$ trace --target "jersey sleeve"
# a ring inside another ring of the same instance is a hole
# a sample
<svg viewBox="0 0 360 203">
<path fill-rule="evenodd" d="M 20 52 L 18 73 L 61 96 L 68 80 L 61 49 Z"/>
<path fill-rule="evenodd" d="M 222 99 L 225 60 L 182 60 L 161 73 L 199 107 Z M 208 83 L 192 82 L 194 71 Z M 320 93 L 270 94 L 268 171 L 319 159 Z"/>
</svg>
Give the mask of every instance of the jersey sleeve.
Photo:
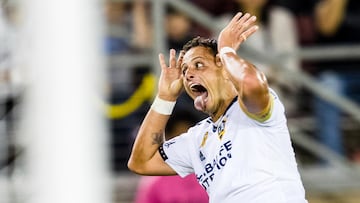
<svg viewBox="0 0 360 203">
<path fill-rule="evenodd" d="M 270 89 L 270 94 L 272 98 L 272 105 L 268 119 L 262 122 L 257 122 L 258 125 L 265 126 L 274 126 L 285 123 L 286 122 L 285 111 L 284 105 L 282 103 L 279 97 L 274 90 Z"/>
<path fill-rule="evenodd" d="M 185 133 L 178 136 L 163 143 L 163 144 L 159 149 L 160 154 L 166 163 L 177 172 L 179 176 L 184 177 L 194 172 L 192 165 L 191 152 L 195 149 L 191 149 L 193 145 L 191 141 L 191 136 L 187 133 Z"/>
<path fill-rule="evenodd" d="M 250 118 L 258 125 L 263 126 L 273 126 L 283 122 L 286 122 L 284 106 L 283 105 L 275 91 L 271 89 L 269 89 L 270 97 L 271 97 L 268 105 L 263 112 L 259 113 L 259 115 L 252 114 L 243 109 L 244 113 Z"/>
</svg>

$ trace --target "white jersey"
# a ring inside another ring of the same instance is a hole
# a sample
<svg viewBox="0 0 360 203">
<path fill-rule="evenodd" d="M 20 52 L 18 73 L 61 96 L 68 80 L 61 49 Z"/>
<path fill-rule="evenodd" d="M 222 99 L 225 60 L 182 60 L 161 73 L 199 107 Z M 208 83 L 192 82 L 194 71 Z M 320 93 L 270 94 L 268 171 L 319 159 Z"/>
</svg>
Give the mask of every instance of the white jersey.
<svg viewBox="0 0 360 203">
<path fill-rule="evenodd" d="M 209 118 L 202 121 L 181 135 L 165 142 L 160 149 L 160 153 L 166 162 L 182 177 L 192 173 L 196 174 L 199 183 L 209 193 L 210 203 L 306 203 L 304 189 L 297 168 L 294 152 L 292 147 L 284 113 L 284 108 L 277 95 L 270 89 L 273 100 L 271 117 L 262 123 L 250 118 L 241 108 L 237 100 L 233 102 L 223 116 L 215 123 Z"/>
</svg>

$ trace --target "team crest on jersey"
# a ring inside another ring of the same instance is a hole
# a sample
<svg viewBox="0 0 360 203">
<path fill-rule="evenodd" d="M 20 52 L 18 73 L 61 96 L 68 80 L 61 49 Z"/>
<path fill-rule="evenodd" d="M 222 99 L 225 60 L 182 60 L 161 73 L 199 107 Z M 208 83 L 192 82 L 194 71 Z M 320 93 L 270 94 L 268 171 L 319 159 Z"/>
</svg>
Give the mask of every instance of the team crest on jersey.
<svg viewBox="0 0 360 203">
<path fill-rule="evenodd" d="M 223 136 L 225 133 L 225 124 L 227 120 L 227 117 L 225 117 L 220 124 L 217 129 L 219 139 L 221 140 Z"/>
</svg>

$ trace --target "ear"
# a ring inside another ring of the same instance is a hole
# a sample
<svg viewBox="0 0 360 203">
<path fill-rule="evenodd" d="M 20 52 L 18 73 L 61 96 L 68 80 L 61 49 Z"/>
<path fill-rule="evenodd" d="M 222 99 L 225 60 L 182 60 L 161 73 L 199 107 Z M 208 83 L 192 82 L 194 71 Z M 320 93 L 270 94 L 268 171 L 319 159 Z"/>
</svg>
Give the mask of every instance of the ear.
<svg viewBox="0 0 360 203">
<path fill-rule="evenodd" d="M 220 54 L 218 54 L 220 53 L 216 54 L 215 59 L 215 64 L 219 67 L 221 67 L 223 65 L 221 61 Z"/>
</svg>

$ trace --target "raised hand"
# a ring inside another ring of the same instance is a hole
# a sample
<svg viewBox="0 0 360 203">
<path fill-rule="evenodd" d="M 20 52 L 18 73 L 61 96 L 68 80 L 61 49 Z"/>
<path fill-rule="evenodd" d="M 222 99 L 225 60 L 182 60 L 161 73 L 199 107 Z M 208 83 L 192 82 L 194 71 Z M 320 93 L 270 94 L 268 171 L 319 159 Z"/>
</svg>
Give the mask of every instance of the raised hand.
<svg viewBox="0 0 360 203">
<path fill-rule="evenodd" d="M 162 99 L 170 101 L 174 101 L 177 99 L 181 92 L 183 88 L 183 84 L 182 79 L 183 79 L 180 66 L 182 62 L 184 54 L 184 52 L 180 52 L 180 53 L 177 60 L 176 59 L 176 51 L 173 49 L 170 50 L 169 62 L 169 66 L 166 64 L 164 55 L 163 54 L 159 54 L 159 60 L 161 68 L 161 72 L 158 85 L 158 96 Z"/>
<path fill-rule="evenodd" d="M 237 50 L 242 42 L 243 42 L 257 30 L 258 30 L 258 26 L 254 24 L 256 20 L 256 16 L 252 16 L 248 13 L 247 12 L 244 16 L 241 12 L 238 12 L 232 19 L 228 24 L 220 33 L 218 39 L 218 48 L 219 52 L 222 47 L 230 47 L 234 49 L 235 50 Z"/>
</svg>

